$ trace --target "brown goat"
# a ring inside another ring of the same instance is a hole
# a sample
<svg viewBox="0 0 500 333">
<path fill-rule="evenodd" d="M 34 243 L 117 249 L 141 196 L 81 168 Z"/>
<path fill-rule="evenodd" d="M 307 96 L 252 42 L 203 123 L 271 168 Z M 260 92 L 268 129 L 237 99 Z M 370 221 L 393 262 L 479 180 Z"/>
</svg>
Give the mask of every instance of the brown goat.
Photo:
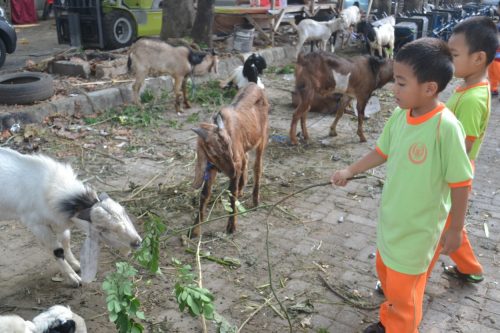
<svg viewBox="0 0 500 333">
<path fill-rule="evenodd" d="M 229 218 L 226 229 L 226 233 L 233 233 L 236 229 L 236 215 L 237 211 L 236 200 L 242 195 L 242 191 L 247 181 L 248 152 L 255 148 L 256 152 L 254 170 L 253 205 L 257 206 L 259 201 L 259 186 L 262 169 L 262 161 L 264 152 L 268 139 L 268 120 L 269 104 L 263 89 L 259 88 L 255 83 L 250 83 L 237 94 L 231 105 L 222 108 L 214 118 L 214 123 L 201 123 L 199 127 L 192 129 L 199 135 L 197 143 L 197 160 L 193 187 L 198 188 L 203 186 L 200 196 L 199 214 L 191 231 L 191 237 L 200 236 L 200 224 L 205 220 L 205 211 L 210 198 L 212 185 L 218 172 L 222 172 L 230 179 L 229 190 L 231 194 L 230 202 L 234 215 Z"/>
<path fill-rule="evenodd" d="M 128 69 L 133 71 L 135 75 L 135 81 L 133 85 L 133 98 L 135 103 L 139 105 L 139 91 L 144 81 L 148 75 L 168 75 L 172 76 L 174 80 L 175 108 L 177 113 L 181 112 L 180 106 L 181 102 L 181 87 L 185 108 L 191 108 L 187 97 L 187 80 L 189 75 L 193 75 L 197 76 L 206 74 L 212 71 L 217 74 L 217 69 L 218 57 L 213 53 L 203 53 L 194 51 L 184 46 L 172 46 L 160 40 L 148 39 L 139 39 L 130 49 L 128 63 Z"/>
<path fill-rule="evenodd" d="M 357 133 L 362 143 L 366 141 L 363 131 L 363 123 L 365 107 L 374 90 L 382 87 L 393 79 L 393 60 L 382 60 L 369 56 L 359 56 L 347 59 L 328 53 L 320 51 L 310 53 L 306 55 L 299 54 L 295 70 L 295 89 L 298 99 L 298 105 L 293 115 L 289 136 L 292 144 L 297 144 L 296 131 L 297 122 L 300 118 L 303 136 L 306 142 L 309 138 L 306 125 L 306 117 L 318 94 L 326 98 L 336 93 L 343 94 L 334 121 L 331 126 L 329 136 L 337 136 L 336 126 L 351 99 L 357 99 L 358 127 Z"/>
</svg>

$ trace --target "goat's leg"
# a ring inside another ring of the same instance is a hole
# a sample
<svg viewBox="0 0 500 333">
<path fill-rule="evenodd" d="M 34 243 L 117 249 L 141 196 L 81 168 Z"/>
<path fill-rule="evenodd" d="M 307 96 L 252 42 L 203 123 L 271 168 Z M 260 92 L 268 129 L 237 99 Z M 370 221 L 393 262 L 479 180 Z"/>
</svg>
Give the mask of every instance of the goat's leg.
<svg viewBox="0 0 500 333">
<path fill-rule="evenodd" d="M 68 229 L 63 232 L 58 234 L 58 239 L 61 243 L 64 251 L 65 257 L 68 262 L 75 271 L 76 272 L 80 272 L 81 267 L 79 262 L 75 257 L 72 252 L 70 244 L 70 234 L 71 234 L 69 229 Z"/>
<path fill-rule="evenodd" d="M 245 156 L 242 161 L 242 170 L 241 175 L 239 179 L 238 186 L 238 192 L 237 196 L 240 198 L 243 194 L 243 190 L 247 182 L 248 176 L 248 156 Z"/>
<path fill-rule="evenodd" d="M 188 109 L 192 107 L 191 106 L 188 99 L 187 88 L 187 76 L 185 76 L 182 82 L 182 91 L 183 95 L 184 107 Z"/>
<path fill-rule="evenodd" d="M 297 59 L 299 52 L 300 54 L 300 52 L 305 41 L 305 40 L 299 33 L 299 39 L 296 46 L 296 52 L 295 56 Z"/>
<path fill-rule="evenodd" d="M 369 98 L 369 95 L 367 98 L 359 99 L 357 101 L 358 124 L 358 128 L 357 133 L 360 139 L 360 142 L 365 142 L 367 141 L 364 135 L 363 130 L 363 124 L 365 113 L 365 108 Z"/>
<path fill-rule="evenodd" d="M 308 112 L 304 112 L 301 117 L 300 120 L 301 128 L 304 140 L 307 143 L 309 139 L 309 136 L 306 123 L 307 116 Z"/>
<path fill-rule="evenodd" d="M 260 184 L 260 180 L 262 172 L 262 163 L 265 146 L 267 142 L 267 137 L 264 137 L 259 146 L 257 147 L 254 165 L 254 184 L 252 198 L 253 196 L 253 203 L 255 207 L 257 207 L 259 203 Z"/>
<path fill-rule="evenodd" d="M 239 180 L 242 175 L 237 172 L 235 177 L 230 179 L 229 192 L 230 190 L 231 195 L 230 199 L 230 203 L 233 214 L 233 215 L 229 217 L 228 222 L 226 229 L 226 233 L 230 234 L 234 233 L 236 230 L 237 218 L 237 214 L 238 212 L 236 206 L 236 201 L 238 198 L 237 194 L 238 192 L 238 186 Z"/>
<path fill-rule="evenodd" d="M 301 97 L 301 101 L 297 107 L 293 115 L 289 134 L 290 138 L 291 144 L 295 145 L 297 144 L 296 129 L 297 123 L 299 119 L 302 119 L 302 115 L 310 110 L 310 103 L 303 102 L 305 98 Z"/>
<path fill-rule="evenodd" d="M 134 83 L 132 88 L 133 92 L 133 102 L 137 105 L 139 105 L 140 97 L 140 90 L 142 85 L 145 80 L 146 76 L 141 73 L 137 73 L 136 75 L 136 79 Z"/>
<path fill-rule="evenodd" d="M 41 221 L 37 221 L 37 223 L 33 223 L 31 220 L 31 223 L 25 223 L 28 227 L 47 250 L 52 253 L 55 257 L 57 263 L 61 272 L 68 277 L 72 286 L 77 287 L 81 285 L 81 278 L 73 269 L 68 263 L 65 258 L 65 252 L 61 243 L 57 239 L 52 230 L 49 226 L 45 224 Z"/>
<path fill-rule="evenodd" d="M 349 103 L 351 99 L 351 98 L 345 95 L 343 95 L 340 100 L 339 105 L 339 106 L 336 111 L 336 115 L 335 119 L 330 128 L 329 136 L 333 137 L 337 136 L 336 128 L 339 121 L 343 115 L 345 111 L 345 109 Z"/>
<path fill-rule="evenodd" d="M 217 172 L 217 168 L 211 168 L 205 172 L 205 176 L 206 176 L 200 195 L 198 216 L 196 217 L 194 225 L 188 233 L 188 235 L 192 238 L 198 237 L 201 233 L 201 228 L 200 223 L 203 223 L 205 220 L 205 212 L 211 196 L 212 185 L 216 178 Z"/>
<path fill-rule="evenodd" d="M 181 101 L 181 87 L 183 80 L 182 82 L 183 79 L 179 77 L 174 77 L 174 84 L 175 104 L 175 109 L 177 114 L 180 114 L 182 111 L 180 107 Z"/>
</svg>

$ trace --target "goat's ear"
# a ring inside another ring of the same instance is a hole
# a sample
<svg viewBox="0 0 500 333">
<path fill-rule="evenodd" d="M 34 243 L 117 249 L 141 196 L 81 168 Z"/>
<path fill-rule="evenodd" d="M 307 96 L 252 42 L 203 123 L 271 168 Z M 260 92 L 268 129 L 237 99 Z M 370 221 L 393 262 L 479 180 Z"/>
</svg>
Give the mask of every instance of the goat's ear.
<svg viewBox="0 0 500 333">
<path fill-rule="evenodd" d="M 216 117 L 215 120 L 216 124 L 219 130 L 220 129 L 224 129 L 224 124 L 223 119 L 220 113 L 221 112 L 219 112 Z"/>
<path fill-rule="evenodd" d="M 208 135 L 207 131 L 203 128 L 192 128 L 192 132 L 193 131 L 197 134 L 205 141 L 207 139 Z"/>
<path fill-rule="evenodd" d="M 197 148 L 197 159 L 195 169 L 195 177 L 193 182 L 192 187 L 196 189 L 200 188 L 203 184 L 204 180 L 205 169 L 208 161 L 204 150 L 201 148 L 200 143 L 198 143 Z"/>
<path fill-rule="evenodd" d="M 92 223 L 90 214 L 91 208 L 87 208 L 82 210 L 76 214 L 76 218 L 87 221 L 90 223 Z"/>
<path fill-rule="evenodd" d="M 106 192 L 103 192 L 99 194 L 98 197 L 100 201 L 104 201 L 103 200 L 111 198 L 109 196 Z"/>
</svg>

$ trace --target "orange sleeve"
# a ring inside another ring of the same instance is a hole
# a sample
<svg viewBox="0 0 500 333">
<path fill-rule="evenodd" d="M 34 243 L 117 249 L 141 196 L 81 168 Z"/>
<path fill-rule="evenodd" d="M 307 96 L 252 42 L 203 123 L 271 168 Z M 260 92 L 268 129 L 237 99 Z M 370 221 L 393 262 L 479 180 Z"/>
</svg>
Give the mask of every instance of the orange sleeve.
<svg viewBox="0 0 500 333">
<path fill-rule="evenodd" d="M 384 154 L 381 149 L 377 146 L 376 145 L 375 149 L 377 153 L 385 159 L 386 159 L 387 161 L 388 155 Z"/>
<path fill-rule="evenodd" d="M 477 139 L 477 138 L 478 137 L 474 136 L 467 135 L 466 138 L 466 140 L 473 142 Z"/>
<path fill-rule="evenodd" d="M 470 179 L 468 180 L 456 183 L 450 183 L 448 184 L 450 188 L 468 187 L 472 185 L 472 179 Z"/>
</svg>

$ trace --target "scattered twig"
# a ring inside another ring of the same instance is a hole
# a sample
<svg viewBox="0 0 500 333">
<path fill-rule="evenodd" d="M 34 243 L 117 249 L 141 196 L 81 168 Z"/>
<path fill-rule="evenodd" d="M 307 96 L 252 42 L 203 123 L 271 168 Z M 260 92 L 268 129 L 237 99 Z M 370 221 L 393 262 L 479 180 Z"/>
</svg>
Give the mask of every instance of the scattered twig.
<svg viewBox="0 0 500 333">
<path fill-rule="evenodd" d="M 250 314 L 248 318 L 243 322 L 237 331 L 237 333 L 241 332 L 241 331 L 246 324 L 263 308 L 268 305 L 268 304 L 273 298 L 274 297 L 269 297 L 269 298 L 265 300 L 265 302 L 261 305 L 254 311 Z"/>
<path fill-rule="evenodd" d="M 359 300 L 354 299 L 348 296 L 346 292 L 339 288 L 328 283 L 328 281 L 320 274 L 318 274 L 318 276 L 328 289 L 329 289 L 335 294 L 347 303 L 357 308 L 365 310 L 375 310 L 379 308 L 381 304 L 382 303 L 370 303 Z"/>
<path fill-rule="evenodd" d="M 146 183 L 142 186 L 137 191 L 132 193 L 126 200 L 129 200 L 135 197 L 140 193 L 148 186 L 160 176 L 161 176 L 162 172 L 161 172 L 159 173 L 158 173 L 154 176 Z"/>
<path fill-rule="evenodd" d="M 198 268 L 198 284 L 199 288 L 203 288 L 202 279 L 202 273 L 200 255 L 200 248 L 202 236 L 201 232 L 198 238 L 198 241 L 196 251 L 195 253 L 197 266 Z M 203 333 L 207 333 L 207 329 L 205 317 L 203 313 L 201 315 L 201 320 L 203 331 Z"/>
</svg>

